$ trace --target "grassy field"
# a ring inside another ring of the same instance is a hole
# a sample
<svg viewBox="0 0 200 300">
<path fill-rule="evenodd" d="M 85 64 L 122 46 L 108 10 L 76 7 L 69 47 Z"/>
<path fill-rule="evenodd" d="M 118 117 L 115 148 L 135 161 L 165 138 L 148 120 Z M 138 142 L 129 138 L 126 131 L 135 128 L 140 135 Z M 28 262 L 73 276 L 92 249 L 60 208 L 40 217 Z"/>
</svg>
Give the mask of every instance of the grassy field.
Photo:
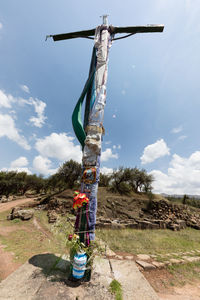
<svg viewBox="0 0 200 300">
<path fill-rule="evenodd" d="M 0 213 L 0 244 L 6 245 L 5 251 L 12 252 L 15 254 L 15 261 L 23 263 L 36 254 L 48 253 L 61 254 L 68 253 L 70 249 L 66 245 L 66 241 L 68 234 L 73 232 L 73 229 L 66 220 L 66 217 L 59 217 L 58 221 L 54 224 L 48 224 L 48 220 L 46 215 L 46 211 L 35 211 L 35 217 L 38 223 L 42 227 L 42 231 L 35 226 L 33 219 L 26 221 L 22 221 L 18 219 L 10 221 L 5 220 L 8 212 Z M 133 229 L 117 230 L 97 230 L 96 233 L 97 237 L 105 241 L 112 250 L 116 252 L 124 252 L 136 255 L 137 254 L 153 254 L 162 256 L 169 253 L 174 253 L 189 252 L 192 250 L 200 250 L 200 232 L 197 230 L 189 228 L 178 232 L 176 232 L 169 230 L 137 230 Z M 183 284 L 189 281 L 191 282 L 195 279 L 200 280 L 200 262 L 196 262 L 179 265 L 168 266 L 168 271 L 173 275 L 175 284 Z"/>
<path fill-rule="evenodd" d="M 6 218 L 8 212 L 4 212 L 0 214 L 0 240 L 1 244 L 7 245 L 7 250 L 16 253 L 16 257 L 24 261 L 33 254 L 45 252 L 60 253 L 64 253 L 69 250 L 66 245 L 66 237 L 68 234 L 73 232 L 73 229 L 66 220 L 66 217 L 59 217 L 57 224 L 48 224 L 47 216 L 45 211 L 36 211 L 35 214 L 36 219 L 42 226 L 44 233 L 37 229 L 33 223 L 33 218 L 29 221 L 22 221 L 18 219 L 7 221 Z M 185 252 L 198 249 L 200 251 L 200 233 L 198 230 L 187 228 L 187 229 L 176 232 L 169 230 L 138 230 L 134 229 L 114 230 L 96 230 L 97 237 L 105 241 L 112 250 L 118 252 L 126 252 L 132 254 L 151 254 L 162 255 L 172 253 Z M 1 234 L 1 227 L 3 230 L 3 227 L 13 227 L 8 234 Z M 45 230 L 49 232 L 49 236 L 45 234 Z"/>
<path fill-rule="evenodd" d="M 185 252 L 198 249 L 200 251 L 200 232 L 197 230 L 189 228 L 180 231 L 162 230 L 138 230 L 134 229 L 116 230 L 97 230 L 96 232 L 97 236 L 106 242 L 110 248 L 114 251 L 131 253 L 132 254 L 150 254 L 163 255 L 168 253 L 179 252 Z"/>
<path fill-rule="evenodd" d="M 56 225 L 49 225 L 47 219 L 46 212 L 42 211 L 36 211 L 35 214 L 36 218 L 43 229 L 43 231 L 38 230 L 38 229 L 34 224 L 32 219 L 28 221 L 22 221 L 18 219 L 15 219 L 11 221 L 7 221 L 6 218 L 9 212 L 4 212 L 0 214 L 0 244 L 6 245 L 6 251 L 15 253 L 15 260 L 23 263 L 27 260 L 34 255 L 42 253 L 52 253 L 61 254 L 68 253 L 69 250 L 66 245 L 66 235 L 70 232 L 70 228 L 68 224 L 61 219 Z"/>
</svg>

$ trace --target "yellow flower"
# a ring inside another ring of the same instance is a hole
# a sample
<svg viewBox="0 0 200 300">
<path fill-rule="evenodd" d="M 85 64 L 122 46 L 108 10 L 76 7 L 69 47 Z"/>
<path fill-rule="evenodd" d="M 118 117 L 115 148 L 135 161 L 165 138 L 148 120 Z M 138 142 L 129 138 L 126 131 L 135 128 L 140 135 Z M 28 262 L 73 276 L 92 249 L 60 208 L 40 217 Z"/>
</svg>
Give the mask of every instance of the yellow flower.
<svg viewBox="0 0 200 300">
<path fill-rule="evenodd" d="M 76 233 L 75 235 L 74 233 L 73 238 L 78 239 L 79 239 L 79 237 Z"/>
</svg>

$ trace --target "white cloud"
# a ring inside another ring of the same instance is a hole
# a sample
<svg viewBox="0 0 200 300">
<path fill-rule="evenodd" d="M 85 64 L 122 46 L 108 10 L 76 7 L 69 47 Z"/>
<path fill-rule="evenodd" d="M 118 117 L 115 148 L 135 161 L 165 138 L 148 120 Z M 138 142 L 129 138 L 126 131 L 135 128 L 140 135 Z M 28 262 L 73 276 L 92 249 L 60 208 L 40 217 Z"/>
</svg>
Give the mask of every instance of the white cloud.
<svg viewBox="0 0 200 300">
<path fill-rule="evenodd" d="M 53 133 L 49 136 L 47 136 L 43 139 L 38 139 L 35 145 L 35 147 L 40 154 L 44 157 L 48 157 L 55 158 L 61 161 L 67 161 L 71 159 L 72 159 L 80 163 L 81 162 L 82 154 L 81 149 L 79 145 L 78 146 L 73 143 L 74 138 L 64 133 L 56 134 L 58 133 Z"/>
<path fill-rule="evenodd" d="M 29 99 L 17 98 L 16 98 L 9 94 L 7 94 L 2 90 L 0 90 L 0 107 L 9 108 L 13 107 L 12 106 L 12 103 L 16 102 L 18 104 L 22 106 L 26 104 L 29 105 L 33 106 L 36 114 L 36 116 L 31 116 L 29 119 L 30 123 L 34 126 L 41 128 L 44 125 L 45 121 L 47 118 L 44 114 L 45 109 L 46 107 L 46 103 L 36 98 L 35 99 L 31 97 Z M 24 86 L 21 86 L 21 89 L 28 93 L 29 93 L 29 89 L 26 85 L 22 85 Z"/>
<path fill-rule="evenodd" d="M 121 145 L 113 145 L 113 149 L 119 149 L 120 150 L 121 149 Z"/>
<path fill-rule="evenodd" d="M 170 131 L 175 134 L 179 133 L 183 130 L 182 126 L 178 126 L 180 127 L 174 128 Z"/>
<path fill-rule="evenodd" d="M 17 168 L 24 167 L 28 165 L 28 161 L 26 157 L 20 156 L 22 157 L 20 157 L 17 159 L 11 162 L 11 168 Z"/>
<path fill-rule="evenodd" d="M 167 146 L 167 145 L 163 139 L 160 139 L 153 144 L 146 146 L 144 150 L 143 155 L 139 158 L 141 159 L 141 163 L 144 164 L 150 163 L 161 157 L 171 154 L 170 153 L 169 149 L 170 150 Z"/>
<path fill-rule="evenodd" d="M 185 135 L 181 135 L 183 136 L 179 136 L 178 139 L 179 140 L 184 140 L 188 137 Z"/>
<path fill-rule="evenodd" d="M 113 169 L 112 168 L 102 167 L 100 170 L 102 174 L 109 175 L 111 175 L 113 173 Z"/>
<path fill-rule="evenodd" d="M 53 169 L 51 168 L 52 162 L 47 158 L 43 157 L 39 155 L 40 156 L 36 156 L 33 161 L 33 167 L 35 170 L 37 172 L 44 175 L 51 175 L 55 173 L 56 173 L 57 169 Z"/>
<path fill-rule="evenodd" d="M 3 27 L 3 25 L 0 21 L 0 31 Z"/>
<path fill-rule="evenodd" d="M 105 144 L 107 145 L 111 144 L 111 141 L 106 141 Z"/>
<path fill-rule="evenodd" d="M 10 167 L 8 168 L 4 168 L 0 170 L 3 171 L 7 172 L 11 171 L 22 172 L 26 172 L 28 174 L 32 174 L 30 170 L 27 168 L 28 162 L 27 158 L 22 156 L 15 160 L 11 162 Z"/>
<path fill-rule="evenodd" d="M 9 115 L 8 114 L 2 115 L 4 114 L 0 114 L 0 138 L 2 137 L 6 137 L 11 140 L 15 142 L 22 147 L 27 150 L 30 150 L 31 148 L 24 136 L 20 135 L 18 130 L 15 126 L 15 122 L 13 118 Z"/>
<path fill-rule="evenodd" d="M 112 118 L 116 118 L 116 114 L 113 114 Z"/>
<path fill-rule="evenodd" d="M 0 171 L 7 172 L 13 171 L 20 172 L 25 172 L 29 175 L 33 173 L 27 168 L 26 167 L 18 168 L 20 167 L 16 168 L 18 167 L 13 168 L 15 167 L 12 167 L 8 168 L 2 168 Z"/>
<path fill-rule="evenodd" d="M 172 194 L 200 194 L 200 184 L 199 186 L 200 178 L 200 151 L 196 151 L 188 158 L 184 158 L 176 154 L 174 154 L 167 172 L 166 174 L 158 170 L 154 170 L 150 172 L 154 177 L 155 181 L 153 182 L 154 192 L 162 192 Z"/>
<path fill-rule="evenodd" d="M 11 103 L 14 102 L 15 102 L 15 100 L 13 96 L 5 93 L 3 90 L 0 90 L 0 107 L 9 108 L 11 108 Z"/>
<path fill-rule="evenodd" d="M 33 116 L 29 118 L 29 120 L 32 124 L 32 125 L 40 128 L 44 125 L 45 121 L 48 118 L 44 115 L 44 111 L 46 107 L 46 103 L 36 98 L 37 99 L 33 99 L 32 97 L 27 100 L 25 99 L 19 99 L 19 104 L 23 105 L 25 104 L 34 106 L 35 111 L 37 115 L 37 117 Z"/>
<path fill-rule="evenodd" d="M 116 159 L 118 158 L 118 154 L 116 153 L 117 154 L 112 153 L 112 149 L 111 148 L 107 148 L 106 150 L 102 152 L 101 159 L 102 163 L 103 161 L 107 161 L 112 158 Z"/>
<path fill-rule="evenodd" d="M 30 93 L 29 87 L 25 85 L 20 85 L 20 87 L 24 92 L 29 93 Z"/>
</svg>

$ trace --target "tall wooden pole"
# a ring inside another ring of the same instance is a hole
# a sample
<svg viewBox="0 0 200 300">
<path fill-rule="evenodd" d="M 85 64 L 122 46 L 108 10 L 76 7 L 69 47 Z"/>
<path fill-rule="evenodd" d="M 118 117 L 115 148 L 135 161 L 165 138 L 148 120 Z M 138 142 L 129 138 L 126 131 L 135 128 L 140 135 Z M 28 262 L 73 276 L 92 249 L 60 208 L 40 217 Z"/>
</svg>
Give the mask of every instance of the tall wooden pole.
<svg viewBox="0 0 200 300">
<path fill-rule="evenodd" d="M 67 39 L 71 39 L 80 37 L 85 38 L 94 39 L 94 45 L 89 75 L 88 79 L 81 95 L 77 103 L 72 116 L 72 121 L 75 133 L 82 146 L 83 152 L 82 163 L 81 186 L 81 193 L 85 193 L 89 200 L 89 202 L 78 209 L 75 225 L 75 232 L 79 233 L 80 239 L 87 247 L 95 238 L 95 229 L 97 205 L 97 195 L 100 172 L 101 144 L 104 131 L 103 125 L 104 113 L 104 109 L 106 101 L 107 66 L 108 60 L 108 53 L 113 40 L 124 38 L 137 33 L 154 32 L 162 32 L 165 26 L 161 25 L 134 26 L 130 27 L 117 27 L 109 26 L 106 14 L 103 18 L 103 24 L 95 29 L 47 36 L 47 37 L 51 37 L 56 41 Z M 83 100 L 86 95 L 85 115 L 84 118 L 84 124 L 82 124 L 81 117 L 81 111 Z M 115 34 L 120 34 L 125 33 L 129 35 L 117 38 L 113 38 Z"/>
</svg>

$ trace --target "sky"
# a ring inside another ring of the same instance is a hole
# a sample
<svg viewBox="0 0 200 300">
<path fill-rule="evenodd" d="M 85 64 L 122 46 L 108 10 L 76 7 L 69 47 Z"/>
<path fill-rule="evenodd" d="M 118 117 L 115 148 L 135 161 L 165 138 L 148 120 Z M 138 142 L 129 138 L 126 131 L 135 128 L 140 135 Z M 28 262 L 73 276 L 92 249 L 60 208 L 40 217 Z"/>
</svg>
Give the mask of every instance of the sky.
<svg viewBox="0 0 200 300">
<path fill-rule="evenodd" d="M 81 162 L 82 155 L 80 146 L 73 132 L 71 121 L 71 115 L 87 79 L 92 51 L 93 41 L 85 39 L 77 39 L 55 42 L 51 39 L 45 40 L 46 35 L 63 33 L 95 28 L 102 23 L 101 15 L 108 14 L 109 24 L 116 26 L 135 26 L 151 24 L 165 24 L 164 33 L 154 33 L 138 34 L 128 38 L 113 42 L 109 55 L 107 91 L 107 100 L 104 120 L 105 134 L 102 145 L 101 171 L 108 174 L 120 166 L 143 168 L 154 177 L 153 192 L 173 194 L 200 194 L 200 140 L 199 136 L 200 120 L 199 116 L 200 108 L 200 20 L 200 0 L 123 0 L 96 1 L 86 0 L 65 1 L 61 0 L 28 0 L 1 0 L 0 5 L 0 170 L 7 171 L 12 170 L 25 171 L 29 174 L 42 174 L 46 176 L 53 175 L 63 163 L 71 159 Z"/>
</svg>

